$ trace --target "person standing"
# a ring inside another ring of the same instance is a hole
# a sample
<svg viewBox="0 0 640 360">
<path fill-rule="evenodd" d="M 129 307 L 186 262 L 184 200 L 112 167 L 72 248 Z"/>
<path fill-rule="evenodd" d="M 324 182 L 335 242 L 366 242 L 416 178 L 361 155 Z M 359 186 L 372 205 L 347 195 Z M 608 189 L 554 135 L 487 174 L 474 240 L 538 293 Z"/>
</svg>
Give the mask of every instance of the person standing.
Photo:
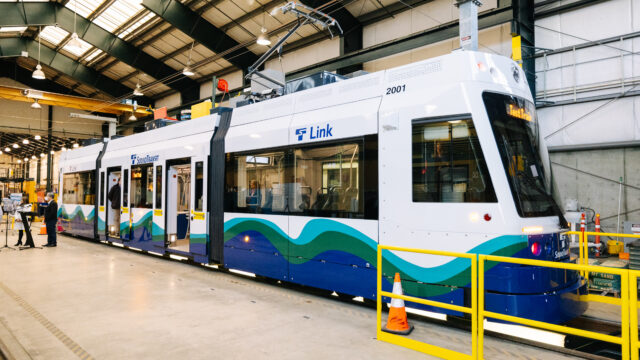
<svg viewBox="0 0 640 360">
<path fill-rule="evenodd" d="M 111 235 L 117 235 L 118 231 L 120 227 L 120 215 L 121 207 L 120 209 L 121 204 L 120 200 L 121 196 L 121 189 L 120 184 L 121 180 L 119 177 L 116 184 L 112 186 L 107 195 L 108 200 L 111 202 L 111 207 L 113 216 L 113 220 L 110 222 L 114 230 Z"/>
<path fill-rule="evenodd" d="M 25 227 L 22 220 L 21 212 L 31 212 L 31 204 L 25 204 L 23 205 L 21 201 L 14 213 L 14 230 L 18 230 L 18 242 L 14 246 L 22 246 L 22 238 L 24 233 Z"/>
<path fill-rule="evenodd" d="M 57 214 L 58 206 L 54 199 L 54 194 L 50 191 L 45 197 L 45 201 L 47 201 L 48 205 L 45 211 L 45 221 L 47 233 L 47 243 L 45 247 L 57 247 L 56 229 L 57 219 Z"/>
</svg>

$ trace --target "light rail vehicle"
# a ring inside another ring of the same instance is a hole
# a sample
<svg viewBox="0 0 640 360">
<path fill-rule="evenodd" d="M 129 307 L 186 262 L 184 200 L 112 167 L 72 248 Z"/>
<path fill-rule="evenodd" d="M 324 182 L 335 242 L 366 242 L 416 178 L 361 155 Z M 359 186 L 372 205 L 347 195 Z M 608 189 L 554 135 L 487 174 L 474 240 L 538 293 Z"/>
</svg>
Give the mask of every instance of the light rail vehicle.
<svg viewBox="0 0 640 360">
<path fill-rule="evenodd" d="M 536 114 L 524 72 L 515 62 L 502 56 L 470 51 L 457 51 L 444 56 L 318 86 L 234 108 L 216 108 L 216 114 L 62 153 L 60 164 L 60 220 L 67 234 L 120 244 L 150 252 L 181 255 L 202 264 L 214 264 L 288 282 L 371 299 L 376 297 L 376 253 L 378 244 L 415 248 L 498 255 L 556 261 L 570 261 L 568 240 L 561 234 L 566 223 L 552 197 L 548 153 L 539 136 Z M 574 271 L 508 264 L 492 264 L 486 274 L 486 310 L 559 324 L 583 314 L 587 306 L 576 297 L 585 292 L 585 281 Z M 383 251 L 384 289 L 390 292 L 395 271 L 401 274 L 405 294 L 461 305 L 469 305 L 470 260 L 397 252 Z"/>
</svg>

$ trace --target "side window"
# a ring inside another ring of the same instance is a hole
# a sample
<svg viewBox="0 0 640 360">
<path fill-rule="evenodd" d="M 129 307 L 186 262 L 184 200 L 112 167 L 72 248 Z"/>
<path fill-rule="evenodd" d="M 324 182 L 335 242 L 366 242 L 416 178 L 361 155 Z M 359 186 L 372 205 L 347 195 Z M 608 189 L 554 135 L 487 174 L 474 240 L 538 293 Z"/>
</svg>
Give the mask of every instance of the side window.
<svg viewBox="0 0 640 360">
<path fill-rule="evenodd" d="M 446 119 L 439 119 L 435 121 L 425 120 L 414 121 L 412 127 L 412 188 L 414 202 L 445 202 L 449 203 L 476 202 L 497 202 L 496 197 L 487 168 L 486 164 L 472 120 L 466 116 Z"/>
<path fill-rule="evenodd" d="M 100 192 L 100 205 L 103 206 L 104 206 L 105 196 L 105 190 L 104 192 L 105 186 L 105 173 L 103 172 L 101 172 L 100 177 L 100 187 L 98 187 L 104 190 Z"/>
<path fill-rule="evenodd" d="M 294 182 L 292 186 L 289 207 L 290 212 L 308 216 L 335 217 L 364 218 L 363 169 L 361 158 L 363 147 L 362 141 L 354 141 L 348 143 L 300 148 L 294 150 Z"/>
<path fill-rule="evenodd" d="M 131 166 L 131 192 L 132 196 L 131 201 L 132 202 L 131 206 L 137 208 L 152 208 L 153 196 L 153 168 L 152 164 L 146 164 L 142 165 Z"/>
<path fill-rule="evenodd" d="M 162 165 L 158 165 L 157 167 L 156 165 L 156 188 L 155 205 L 155 209 L 161 209 L 162 207 L 162 175 L 163 177 L 162 169 Z"/>
<path fill-rule="evenodd" d="M 123 196 L 122 205 L 124 207 L 128 207 L 129 205 L 129 169 L 125 169 L 124 171 L 124 175 L 123 179 L 124 179 L 123 191 L 122 196 Z"/>
<path fill-rule="evenodd" d="M 195 163 L 195 203 L 194 205 L 195 211 L 203 211 L 203 162 L 199 161 Z"/>
<path fill-rule="evenodd" d="M 225 211 L 234 212 L 266 213 L 281 212 L 285 211 L 285 151 L 280 151 L 267 152 L 237 155 L 231 153 L 227 158 L 227 164 L 225 206 Z"/>
<path fill-rule="evenodd" d="M 69 204 L 74 204 L 95 205 L 95 191 L 96 187 L 95 180 L 95 172 L 91 171 L 84 171 L 86 172 L 71 173 L 63 175 L 63 202 Z"/>
</svg>

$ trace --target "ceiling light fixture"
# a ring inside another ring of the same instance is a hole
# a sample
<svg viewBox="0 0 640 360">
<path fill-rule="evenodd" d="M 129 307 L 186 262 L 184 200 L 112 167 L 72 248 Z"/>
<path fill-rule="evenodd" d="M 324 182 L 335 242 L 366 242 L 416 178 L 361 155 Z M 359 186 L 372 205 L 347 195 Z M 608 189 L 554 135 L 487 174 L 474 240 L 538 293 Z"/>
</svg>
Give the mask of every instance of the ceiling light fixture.
<svg viewBox="0 0 640 360">
<path fill-rule="evenodd" d="M 259 45 L 266 46 L 271 45 L 271 42 L 267 34 L 266 35 L 267 29 L 263 27 L 261 29 L 261 33 L 258 37 L 256 41 L 257 44 Z"/>
<path fill-rule="evenodd" d="M 29 144 L 29 140 L 28 139 L 24 139 L 23 142 L 23 144 L 28 145 Z"/>
<path fill-rule="evenodd" d="M 40 33 L 39 32 L 38 39 L 38 63 L 32 75 L 34 79 L 42 80 L 46 78 L 44 73 L 40 64 L 40 53 L 41 43 L 40 39 L 41 39 Z M 41 31 L 41 27 L 39 27 L 39 31 Z"/>
<path fill-rule="evenodd" d="M 25 163 L 29 161 L 30 160 L 26 157 L 25 156 L 24 161 Z"/>
<path fill-rule="evenodd" d="M 256 41 L 257 45 L 267 46 L 271 44 L 271 42 L 267 33 L 267 29 L 265 28 L 265 24 L 266 12 L 263 12 L 263 23 L 261 29 L 261 33 L 258 37 Z"/>
<path fill-rule="evenodd" d="M 20 160 L 17 160 L 18 165 L 19 164 L 23 161 L 19 159 Z"/>
<path fill-rule="evenodd" d="M 4 154 L 3 153 L 0 149 L 0 155 Z"/>
<path fill-rule="evenodd" d="M 72 33 L 71 38 L 68 43 L 68 47 L 73 47 L 77 49 L 81 49 L 82 48 L 82 44 L 79 39 L 78 35 L 76 31 L 76 26 L 77 6 L 77 0 L 74 0 L 74 32 Z"/>
<path fill-rule="evenodd" d="M 42 158 L 44 158 L 46 156 L 45 153 L 41 153 L 40 156 Z"/>
<path fill-rule="evenodd" d="M 4 151 L 6 152 L 10 152 L 12 150 L 8 147 L 5 147 Z"/>
<path fill-rule="evenodd" d="M 35 160 L 36 159 L 38 158 L 34 155 L 33 154 L 31 158 Z"/>
<path fill-rule="evenodd" d="M 52 150 L 50 152 L 51 155 L 55 154 L 55 152 L 56 151 Z"/>
<path fill-rule="evenodd" d="M 39 135 L 35 135 L 34 139 L 37 140 L 41 140 L 41 136 Z"/>
<path fill-rule="evenodd" d="M 14 144 L 11 146 L 15 149 L 19 148 L 19 145 L 18 144 Z"/>
<path fill-rule="evenodd" d="M 72 148 L 78 148 L 79 146 L 80 145 L 76 142 L 74 142 L 72 146 L 74 147 Z"/>
<path fill-rule="evenodd" d="M 37 98 L 36 100 L 35 98 L 34 103 L 31 104 L 31 108 L 36 109 L 41 109 L 41 105 L 39 103 Z"/>
<path fill-rule="evenodd" d="M 132 114 L 128 119 L 130 121 L 136 121 L 137 119 L 133 113 Z"/>
<path fill-rule="evenodd" d="M 67 151 L 66 147 L 63 146 L 61 149 L 62 153 L 63 152 Z"/>
<path fill-rule="evenodd" d="M 192 76 L 195 74 L 193 70 L 191 69 L 190 64 L 192 53 L 195 42 L 194 40 L 192 43 L 192 45 L 189 53 L 187 65 L 185 67 L 182 72 L 183 75 L 188 76 Z"/>
<path fill-rule="evenodd" d="M 141 89 L 141 87 L 138 80 L 138 82 L 135 89 L 134 88 L 133 95 L 136 96 L 143 96 L 144 94 Z"/>
</svg>

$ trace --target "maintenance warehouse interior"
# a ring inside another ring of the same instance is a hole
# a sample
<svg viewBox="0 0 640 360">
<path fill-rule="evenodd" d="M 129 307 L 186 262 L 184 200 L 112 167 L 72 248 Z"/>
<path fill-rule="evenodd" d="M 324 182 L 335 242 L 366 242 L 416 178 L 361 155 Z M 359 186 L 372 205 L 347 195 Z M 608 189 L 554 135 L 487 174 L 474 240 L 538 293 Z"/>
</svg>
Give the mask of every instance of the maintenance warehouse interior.
<svg viewBox="0 0 640 360">
<path fill-rule="evenodd" d="M 640 185 L 640 0 L 0 0 L 0 359 L 413 359 L 640 359 Z"/>
</svg>

